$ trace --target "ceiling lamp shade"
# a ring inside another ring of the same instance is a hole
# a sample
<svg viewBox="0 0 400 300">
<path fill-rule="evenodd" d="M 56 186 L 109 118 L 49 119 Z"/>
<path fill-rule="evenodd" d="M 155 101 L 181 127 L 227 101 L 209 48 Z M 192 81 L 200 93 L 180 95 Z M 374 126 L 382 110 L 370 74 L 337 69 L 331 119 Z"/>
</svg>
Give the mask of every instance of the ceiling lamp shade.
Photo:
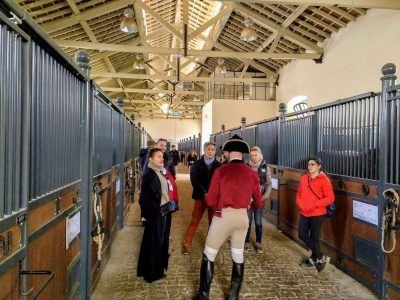
<svg viewBox="0 0 400 300">
<path fill-rule="evenodd" d="M 254 24 L 253 22 L 250 18 L 246 18 L 244 22 L 245 27 L 242 32 L 240 38 L 242 40 L 247 42 L 251 42 L 257 40 L 257 36 L 256 31 L 252 28 L 250 27 Z"/>
<path fill-rule="evenodd" d="M 136 33 L 138 32 L 138 28 L 136 23 L 134 19 L 134 12 L 132 8 L 126 8 L 124 12 L 124 16 L 125 16 L 121 22 L 120 27 L 121 31 L 125 32 L 126 33 Z"/>
<path fill-rule="evenodd" d="M 164 114 L 167 114 L 169 110 L 169 105 L 168 103 L 164 103 L 161 105 L 161 109 Z"/>
<path fill-rule="evenodd" d="M 137 54 L 136 57 L 136 59 L 134 63 L 133 68 L 135 70 L 144 70 L 145 68 L 145 63 L 144 63 L 142 54 Z"/>
<path fill-rule="evenodd" d="M 215 69 L 216 74 L 217 73 L 224 74 L 227 72 L 227 69 L 225 65 L 224 64 L 224 59 L 220 58 L 219 60 L 218 58 L 218 64 Z"/>
</svg>

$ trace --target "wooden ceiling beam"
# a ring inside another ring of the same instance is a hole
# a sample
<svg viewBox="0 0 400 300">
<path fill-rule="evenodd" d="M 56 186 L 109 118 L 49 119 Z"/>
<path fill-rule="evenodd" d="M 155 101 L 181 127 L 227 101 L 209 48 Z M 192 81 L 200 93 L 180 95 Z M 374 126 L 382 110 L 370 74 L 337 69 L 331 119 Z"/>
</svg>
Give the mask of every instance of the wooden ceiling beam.
<svg viewBox="0 0 400 300">
<path fill-rule="evenodd" d="M 77 24 L 81 21 L 85 20 L 89 20 L 106 14 L 110 12 L 118 10 L 122 8 L 127 7 L 130 2 L 129 0 L 115 0 L 94 8 L 86 11 L 78 15 L 74 15 L 63 19 L 45 23 L 41 25 L 47 33 L 51 33 Z"/>
<path fill-rule="evenodd" d="M 343 10 L 338 7 L 334 6 L 329 6 L 328 8 L 333 11 L 337 14 L 349 20 L 350 21 L 356 21 L 356 17 L 355 17 L 347 12 L 348 11 Z"/>
<path fill-rule="evenodd" d="M 181 76 L 180 81 L 188 81 L 211 82 L 221 82 L 232 83 L 236 82 L 253 83 L 271 83 L 275 82 L 275 79 L 267 78 L 242 78 L 244 79 L 237 78 L 203 77 L 199 77 Z M 167 76 L 153 75 L 141 74 L 119 73 L 96 72 L 92 72 L 91 75 L 93 77 L 106 77 L 115 78 L 138 79 L 164 80 L 176 81 L 178 77 L 174 76 Z"/>
<path fill-rule="evenodd" d="M 172 55 L 170 54 L 182 55 L 182 49 L 163 48 L 159 48 L 147 46 L 134 46 L 126 47 L 125 45 L 100 43 L 84 42 L 54 39 L 59 46 L 70 48 L 88 49 L 104 51 L 110 51 L 130 53 L 140 53 L 163 54 Z M 240 59 L 316 59 L 320 57 L 322 53 L 303 53 L 299 54 L 293 53 L 266 53 L 248 52 L 222 51 L 196 50 L 189 49 L 187 52 L 188 56 L 197 56 L 229 58 Z M 214 46 L 218 48 L 215 43 Z"/>
<path fill-rule="evenodd" d="M 334 0 L 281 0 L 218 0 L 223 2 L 250 3 L 275 4 L 303 5 L 312 6 L 320 6 L 335 5 L 345 7 L 372 8 L 400 10 L 400 1 L 396 0 Z"/>
<path fill-rule="evenodd" d="M 92 42 L 98 42 L 98 41 L 95 35 L 86 21 L 87 20 L 81 20 L 80 23 L 83 28 L 88 36 Z M 80 15 L 80 11 L 74 2 L 74 1 L 70 0 L 66 0 L 68 4 L 72 10 L 75 15 Z M 115 68 L 114 67 L 108 57 L 107 56 L 103 58 L 105 63 L 110 71 L 112 72 L 116 72 Z M 122 79 L 116 78 L 116 80 L 119 86 L 124 90 L 124 85 L 121 80 Z M 129 94 L 124 91 L 125 96 L 129 98 Z"/>
<path fill-rule="evenodd" d="M 188 39 L 191 40 L 195 38 L 209 27 L 214 25 L 217 22 L 223 18 L 231 14 L 232 11 L 228 8 L 230 7 L 226 7 L 225 9 L 220 12 L 215 16 L 210 19 L 199 27 L 189 34 Z"/>
<path fill-rule="evenodd" d="M 125 91 L 129 93 L 134 93 L 155 94 L 162 94 L 171 95 L 175 93 L 177 95 L 187 95 L 200 96 L 204 96 L 204 92 L 202 91 L 185 91 L 177 90 L 177 91 L 161 89 L 143 89 L 125 88 Z M 101 89 L 106 92 L 121 92 L 124 91 L 120 88 L 110 87 L 100 86 Z"/>
<path fill-rule="evenodd" d="M 320 9 L 318 9 L 313 7 L 309 8 L 316 14 L 317 14 L 326 19 L 344 28 L 347 24 L 346 23 L 331 15 L 325 12 Z"/>
<path fill-rule="evenodd" d="M 324 50 L 318 46 L 314 43 L 291 31 L 290 30 L 279 25 L 274 22 L 267 19 L 253 11 L 244 6 L 240 4 L 235 4 L 235 9 L 238 13 L 250 18 L 255 22 L 262 26 L 267 28 L 275 32 L 280 33 L 286 38 L 290 40 L 298 45 L 315 52 L 322 54 Z"/>
<path fill-rule="evenodd" d="M 153 100 L 133 99 L 131 100 L 125 100 L 124 103 L 127 104 L 131 103 L 144 104 L 154 104 L 154 100 Z M 187 105 L 198 106 L 202 106 L 206 103 L 201 102 L 185 101 L 174 101 L 173 104 L 180 105 Z"/>
<path fill-rule="evenodd" d="M 152 17 L 156 20 L 163 26 L 169 30 L 175 37 L 182 41 L 183 41 L 183 35 L 177 30 L 168 22 L 153 10 L 147 5 L 140 0 L 136 0 L 135 3 L 135 5 L 137 5 L 146 12 Z"/>
<path fill-rule="evenodd" d="M 309 13 L 304 13 L 303 16 L 304 17 L 309 20 L 332 32 L 338 32 L 339 29 L 325 22 L 318 18 L 313 15 L 307 14 Z"/>
</svg>

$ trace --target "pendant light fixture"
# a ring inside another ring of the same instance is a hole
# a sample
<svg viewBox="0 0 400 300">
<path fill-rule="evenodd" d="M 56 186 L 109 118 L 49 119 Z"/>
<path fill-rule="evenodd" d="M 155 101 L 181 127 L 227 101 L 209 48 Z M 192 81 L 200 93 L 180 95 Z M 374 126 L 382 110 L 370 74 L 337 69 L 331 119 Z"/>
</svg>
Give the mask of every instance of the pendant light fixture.
<svg viewBox="0 0 400 300">
<path fill-rule="evenodd" d="M 143 55 L 139 53 L 139 54 L 136 55 L 136 59 L 134 63 L 133 68 L 135 70 L 144 70 L 145 68 L 145 64 L 143 60 Z"/>
<path fill-rule="evenodd" d="M 125 16 L 121 22 L 120 26 L 120 30 L 126 33 L 138 33 L 138 27 L 134 19 L 134 13 L 133 9 L 128 7 L 129 8 L 126 8 L 124 12 L 124 16 Z"/>
<path fill-rule="evenodd" d="M 224 74 L 227 72 L 227 69 L 225 65 L 224 64 L 224 59 L 220 58 L 219 60 L 218 58 L 218 64 L 215 69 L 216 74 L 217 73 Z"/>
<path fill-rule="evenodd" d="M 257 35 L 255 30 L 251 27 L 254 23 L 253 22 L 250 18 L 246 18 L 244 22 L 245 27 L 242 32 L 240 38 L 242 40 L 247 42 L 251 42 L 257 40 Z"/>
</svg>

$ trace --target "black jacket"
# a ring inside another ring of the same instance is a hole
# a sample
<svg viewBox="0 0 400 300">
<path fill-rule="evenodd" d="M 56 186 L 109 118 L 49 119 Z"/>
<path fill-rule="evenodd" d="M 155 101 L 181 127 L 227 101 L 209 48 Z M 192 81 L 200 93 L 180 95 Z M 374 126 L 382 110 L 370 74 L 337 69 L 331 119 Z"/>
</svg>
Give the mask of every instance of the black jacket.
<svg viewBox="0 0 400 300">
<path fill-rule="evenodd" d="M 187 162 L 188 166 L 194 165 L 193 164 L 196 160 L 197 162 L 197 155 L 192 156 L 189 154 L 187 158 Z"/>
<path fill-rule="evenodd" d="M 222 165 L 215 159 L 211 166 L 210 171 L 204 161 L 204 154 L 199 160 L 195 161 L 191 167 L 190 172 L 190 177 L 193 188 L 192 198 L 195 200 L 199 200 L 204 199 L 204 196 L 207 192 L 213 175 L 216 169 Z"/>
<path fill-rule="evenodd" d="M 164 168 L 165 168 L 167 172 L 170 172 L 173 176 L 175 180 L 176 176 L 174 166 L 174 162 L 172 158 L 166 153 L 163 154 L 164 164 Z"/>
<path fill-rule="evenodd" d="M 148 156 L 149 150 L 151 148 L 142 148 L 141 150 L 140 148 L 139 154 L 139 158 L 141 170 L 143 170 L 147 159 L 147 154 Z"/>
<path fill-rule="evenodd" d="M 156 217 L 160 215 L 159 210 L 161 202 L 162 194 L 161 187 L 161 183 L 156 173 L 153 169 L 147 167 L 143 174 L 140 193 L 139 200 L 141 211 L 141 216 L 149 221 Z"/>
<path fill-rule="evenodd" d="M 178 150 L 172 150 L 169 152 L 169 156 L 172 158 L 173 162 L 173 163 L 175 166 L 178 165 L 180 159 Z"/>
</svg>

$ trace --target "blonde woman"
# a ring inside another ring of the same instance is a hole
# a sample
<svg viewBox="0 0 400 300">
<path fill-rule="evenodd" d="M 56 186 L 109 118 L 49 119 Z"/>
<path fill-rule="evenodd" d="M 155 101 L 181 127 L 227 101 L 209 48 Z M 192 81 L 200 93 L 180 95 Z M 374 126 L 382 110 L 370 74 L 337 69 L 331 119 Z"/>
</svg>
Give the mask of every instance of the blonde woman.
<svg viewBox="0 0 400 300">
<path fill-rule="evenodd" d="M 251 148 L 250 153 L 250 158 L 249 165 L 258 175 L 261 193 L 264 201 L 269 198 L 271 190 L 272 183 L 271 178 L 271 174 L 270 170 L 268 166 L 263 159 L 263 156 L 260 148 L 256 146 Z M 252 222 L 254 216 L 255 224 L 255 228 L 256 238 L 255 249 L 258 254 L 263 252 L 261 244 L 262 234 L 262 224 L 263 206 L 257 209 L 251 208 L 248 211 L 249 223 L 249 227 L 247 233 L 245 243 L 245 250 L 249 250 L 249 244 L 250 234 Z"/>
</svg>

